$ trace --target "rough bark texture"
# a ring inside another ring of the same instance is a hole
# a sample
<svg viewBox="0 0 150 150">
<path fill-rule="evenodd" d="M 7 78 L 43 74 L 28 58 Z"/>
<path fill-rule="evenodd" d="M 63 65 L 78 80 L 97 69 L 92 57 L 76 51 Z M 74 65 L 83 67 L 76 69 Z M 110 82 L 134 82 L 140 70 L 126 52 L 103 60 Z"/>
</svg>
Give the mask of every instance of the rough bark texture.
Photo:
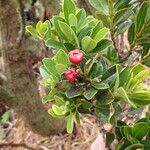
<svg viewBox="0 0 150 150">
<path fill-rule="evenodd" d="M 3 67 L 2 65 L 5 77 L 6 75 L 7 81 L 3 87 L 3 88 L 0 88 L 0 100 L 6 101 L 8 97 L 4 98 L 5 93 L 4 87 L 8 90 L 5 90 L 11 94 L 10 99 L 6 103 L 24 118 L 25 122 L 27 122 L 34 132 L 44 135 L 48 135 L 56 133 L 64 130 L 64 120 L 57 120 L 50 117 L 50 116 L 44 108 L 40 99 L 38 89 L 35 82 L 30 63 L 28 57 L 28 52 L 26 48 L 26 42 L 25 37 L 22 37 L 21 28 L 22 24 L 21 20 L 20 9 L 19 1 L 15 0 L 0 0 L 0 33 L 1 31 L 0 37 L 1 43 L 0 41 L 1 50 L 3 61 Z M 3 95 L 3 99 L 1 99 L 2 97 Z"/>
<path fill-rule="evenodd" d="M 77 0 L 78 5 L 80 8 L 84 8 L 86 11 L 88 15 L 95 15 L 95 10 L 90 4 L 88 1 L 89 0 Z"/>
</svg>

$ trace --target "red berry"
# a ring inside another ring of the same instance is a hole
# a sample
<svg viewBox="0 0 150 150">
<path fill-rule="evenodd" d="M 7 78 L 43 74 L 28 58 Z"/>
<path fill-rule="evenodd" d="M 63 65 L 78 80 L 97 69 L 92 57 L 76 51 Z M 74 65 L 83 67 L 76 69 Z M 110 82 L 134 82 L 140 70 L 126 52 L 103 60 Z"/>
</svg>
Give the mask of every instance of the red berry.
<svg viewBox="0 0 150 150">
<path fill-rule="evenodd" d="M 74 50 L 68 53 L 70 54 L 68 54 L 70 62 L 72 62 L 74 64 L 79 64 L 83 59 L 83 54 L 80 50 L 76 49 Z"/>
<path fill-rule="evenodd" d="M 64 73 L 64 74 L 67 80 L 71 81 L 75 81 L 77 77 L 76 72 L 73 71 L 75 70 L 70 69 L 68 70 Z"/>
</svg>

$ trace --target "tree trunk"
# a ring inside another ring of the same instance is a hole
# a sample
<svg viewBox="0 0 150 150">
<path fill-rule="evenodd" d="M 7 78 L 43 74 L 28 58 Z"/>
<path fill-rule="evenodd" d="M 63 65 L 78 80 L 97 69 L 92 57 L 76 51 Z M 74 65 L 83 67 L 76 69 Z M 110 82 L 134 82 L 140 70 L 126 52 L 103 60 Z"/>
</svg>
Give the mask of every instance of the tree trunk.
<svg viewBox="0 0 150 150">
<path fill-rule="evenodd" d="M 44 108 L 41 101 L 36 83 L 34 77 L 30 63 L 28 57 L 29 52 L 26 48 L 26 43 L 25 36 L 23 36 L 23 29 L 24 31 L 23 23 L 22 9 L 20 4 L 22 0 L 1 0 L 0 3 L 0 48 L 2 55 L 3 61 L 3 65 L 1 65 L 2 69 L 7 80 L 4 82 L 3 87 L 0 87 L 0 100 L 6 102 L 8 106 L 14 109 L 18 114 L 22 116 L 34 132 L 36 132 L 42 135 L 48 135 L 57 133 L 63 131 L 65 123 L 64 120 L 56 119 L 51 118 L 51 117 Z M 5 93 L 10 93 L 8 94 Z"/>
</svg>

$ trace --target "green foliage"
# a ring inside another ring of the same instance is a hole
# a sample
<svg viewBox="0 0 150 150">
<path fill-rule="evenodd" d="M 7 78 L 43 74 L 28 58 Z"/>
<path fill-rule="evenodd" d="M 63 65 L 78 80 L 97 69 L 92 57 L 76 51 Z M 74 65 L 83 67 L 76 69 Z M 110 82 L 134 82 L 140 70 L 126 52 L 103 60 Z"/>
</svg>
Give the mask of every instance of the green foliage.
<svg viewBox="0 0 150 150">
<path fill-rule="evenodd" d="M 51 58 L 44 58 L 40 70 L 42 78 L 41 84 L 48 88 L 49 92 L 47 96 L 43 97 L 43 104 L 51 101 L 54 105 L 47 111 L 50 115 L 56 118 L 66 118 L 67 122 L 67 133 L 73 133 L 74 122 L 80 123 L 80 114 L 85 113 L 97 115 L 98 118 L 104 122 L 108 122 L 115 126 L 117 125 L 117 120 L 124 111 L 121 106 L 122 101 L 130 105 L 129 109 L 135 110 L 144 106 L 150 104 L 150 91 L 144 82 L 150 75 L 150 70 L 140 63 L 134 65 L 130 65 L 120 62 L 119 56 L 114 40 L 121 34 L 128 31 L 128 39 L 131 49 L 133 49 L 139 45 L 141 49 L 137 53 L 141 54 L 141 62 L 148 66 L 150 61 L 149 50 L 149 26 L 150 18 L 149 13 L 149 2 L 144 2 L 140 5 L 138 1 L 126 0 L 119 0 L 115 1 L 109 0 L 89 0 L 92 6 L 97 9 L 97 20 L 92 16 L 87 16 L 85 10 L 77 8 L 73 0 L 64 0 L 62 6 L 62 11 L 58 16 L 53 16 L 50 20 L 43 23 L 39 21 L 35 28 L 30 25 L 25 28 L 34 37 L 42 39 L 48 47 L 55 49 L 55 55 Z M 119 126 L 119 133 L 116 133 L 116 136 L 121 136 L 117 139 L 122 140 L 118 146 L 119 148 L 128 150 L 129 149 L 149 147 L 147 140 L 144 139 L 149 132 L 149 124 L 146 122 L 139 122 L 132 127 L 128 126 L 123 123 L 123 126 Z M 79 49 L 84 56 L 83 60 L 78 64 L 71 63 L 69 57 L 70 51 L 75 49 Z M 76 71 L 74 72 L 75 80 L 71 81 L 67 80 L 64 73 L 74 67 Z M 107 134 L 107 144 L 111 143 L 115 137 L 113 135 Z M 109 140 L 108 135 L 111 135 Z"/>
<path fill-rule="evenodd" d="M 133 126 L 129 126 L 127 125 L 123 122 L 120 123 L 122 124 L 118 124 L 117 128 L 116 126 L 115 134 L 117 135 L 117 139 L 119 140 L 118 144 L 116 145 L 116 149 L 119 150 L 124 150 L 122 149 L 129 150 L 133 150 L 139 148 L 141 148 L 145 150 L 145 149 L 148 150 L 149 146 L 150 148 L 150 143 L 148 139 L 147 141 L 150 131 L 150 123 L 144 118 L 142 118 L 142 119 L 136 122 Z"/>
</svg>

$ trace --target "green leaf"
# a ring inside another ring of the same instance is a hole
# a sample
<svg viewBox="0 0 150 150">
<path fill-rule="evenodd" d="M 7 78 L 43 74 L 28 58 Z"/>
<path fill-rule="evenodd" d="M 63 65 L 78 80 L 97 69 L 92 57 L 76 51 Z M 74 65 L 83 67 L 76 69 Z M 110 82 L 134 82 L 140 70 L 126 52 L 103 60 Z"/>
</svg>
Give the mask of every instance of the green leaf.
<svg viewBox="0 0 150 150">
<path fill-rule="evenodd" d="M 113 102 L 114 101 L 114 97 L 111 91 L 109 90 L 101 90 L 103 91 L 99 91 L 95 96 L 97 100 L 98 101 L 102 104 L 100 105 L 107 105 Z"/>
<path fill-rule="evenodd" d="M 47 47 L 59 49 L 63 48 L 63 46 L 59 41 L 49 38 L 49 39 L 45 41 L 45 44 Z"/>
<path fill-rule="evenodd" d="M 57 105 L 60 106 L 65 104 L 65 102 L 63 98 L 59 96 L 55 95 L 54 94 L 54 99 Z"/>
<path fill-rule="evenodd" d="M 113 133 L 109 132 L 107 132 L 106 135 L 106 147 L 109 147 L 110 145 L 114 140 L 115 139 L 115 135 Z"/>
<path fill-rule="evenodd" d="M 116 13 L 116 14 L 113 21 L 115 25 L 120 25 L 118 24 L 122 23 L 128 19 L 132 14 L 133 13 L 131 9 L 127 8 L 123 8 L 125 9 L 122 9 Z"/>
<path fill-rule="evenodd" d="M 58 91 L 54 88 L 55 89 L 52 89 L 48 95 L 42 98 L 42 102 L 45 103 L 50 102 L 48 101 L 53 101 L 54 99 L 55 94 L 56 95 Z"/>
<path fill-rule="evenodd" d="M 75 14 L 76 12 L 76 8 L 75 4 L 73 0 L 64 0 L 63 5 L 63 10 L 65 17 L 65 18 L 67 22 L 70 14 Z"/>
<path fill-rule="evenodd" d="M 134 77 L 129 86 L 129 88 L 135 88 L 137 84 L 138 85 L 140 83 L 144 82 L 148 77 L 150 75 L 150 71 L 147 69 L 148 70 L 144 70 L 139 73 L 136 75 Z"/>
<path fill-rule="evenodd" d="M 44 37 L 44 36 L 48 29 L 48 24 L 46 22 L 42 23 L 41 21 L 40 26 L 38 26 L 38 30 L 37 30 L 40 36 Z"/>
<path fill-rule="evenodd" d="M 143 105 L 147 105 L 150 104 L 150 91 L 146 91 L 142 90 L 140 91 L 136 91 L 130 94 L 130 92 L 128 95 L 131 100 L 139 106 Z"/>
<path fill-rule="evenodd" d="M 123 33 L 131 26 L 132 22 L 130 21 L 126 21 L 118 25 L 115 35 L 117 36 L 121 34 L 122 33 Z"/>
<path fill-rule="evenodd" d="M 70 64 L 67 53 L 63 50 L 61 48 L 56 54 L 54 58 L 56 64 L 62 64 L 63 65 L 67 68 Z"/>
<path fill-rule="evenodd" d="M 75 118 L 77 123 L 80 124 L 80 115 L 79 111 L 76 111 L 75 114 Z"/>
<path fill-rule="evenodd" d="M 96 15 L 97 18 L 102 21 L 103 25 L 107 28 L 110 28 L 110 19 L 109 15 L 106 15 L 101 12 L 97 12 Z"/>
<path fill-rule="evenodd" d="M 59 79 L 58 77 L 59 77 L 58 73 L 56 69 L 56 65 L 54 61 L 49 58 L 44 58 L 42 61 L 48 73 L 53 76 L 56 81 L 60 80 Z"/>
<path fill-rule="evenodd" d="M 67 51 L 70 52 L 71 50 L 75 49 L 74 45 L 70 43 L 64 43 L 64 45 Z"/>
<path fill-rule="evenodd" d="M 80 47 L 79 44 L 78 40 L 76 35 L 72 29 L 72 28 L 69 27 L 66 23 L 59 21 L 59 25 L 61 30 L 63 33 L 67 38 L 69 42 L 73 43 L 75 41 L 78 48 Z"/>
<path fill-rule="evenodd" d="M 86 26 L 82 29 L 81 29 L 78 35 L 78 40 L 80 41 L 86 36 L 89 34 L 92 28 L 91 26 L 89 27 L 90 26 Z"/>
<path fill-rule="evenodd" d="M 99 31 L 100 30 L 103 28 L 102 22 L 100 21 L 98 21 L 98 22 L 92 30 L 90 36 L 92 38 L 96 37 L 95 36 Z"/>
<path fill-rule="evenodd" d="M 95 53 L 100 52 L 104 50 L 112 45 L 112 41 L 111 41 L 107 39 L 103 39 L 97 44 L 96 48 L 94 48 L 91 52 L 91 53 Z"/>
<path fill-rule="evenodd" d="M 66 110 L 56 105 L 52 105 L 52 109 L 54 113 L 58 116 L 62 116 L 65 115 L 66 111 Z"/>
<path fill-rule="evenodd" d="M 138 143 L 139 144 L 134 144 L 129 146 L 124 149 L 125 150 L 130 150 L 143 149 L 144 147 L 142 144 Z M 145 149 L 144 148 L 144 150 L 145 150 Z"/>
<path fill-rule="evenodd" d="M 56 64 L 56 67 L 58 74 L 62 75 L 66 70 L 66 66 L 62 64 Z"/>
<path fill-rule="evenodd" d="M 104 14 L 108 14 L 109 11 L 108 6 L 108 0 L 89 0 L 90 4 L 99 11 L 103 12 Z"/>
<path fill-rule="evenodd" d="M 67 133 L 71 134 L 73 132 L 74 120 L 74 116 L 72 112 L 71 111 L 67 118 Z"/>
<path fill-rule="evenodd" d="M 105 80 L 110 77 L 116 73 L 116 65 L 113 66 L 106 71 L 104 73 L 102 77 L 102 81 Z"/>
<path fill-rule="evenodd" d="M 136 33 L 139 33 L 142 29 L 144 26 L 146 20 L 146 16 L 148 11 L 149 6 L 147 2 L 144 2 L 141 6 L 139 11 L 138 12 L 136 19 Z"/>
<path fill-rule="evenodd" d="M 74 14 L 70 14 L 69 17 L 69 25 L 75 27 L 77 27 L 77 23 L 78 24 L 76 16 Z"/>
<path fill-rule="evenodd" d="M 144 150 L 150 150 L 150 140 L 145 140 L 141 141 L 141 145 L 142 143 L 144 146 Z"/>
<path fill-rule="evenodd" d="M 86 11 L 83 9 L 79 10 L 79 11 L 76 16 L 78 21 L 78 28 L 83 24 L 86 18 Z"/>
<path fill-rule="evenodd" d="M 91 88 L 87 90 L 84 92 L 84 97 L 89 100 L 91 100 L 95 95 L 95 94 L 99 91 L 94 88 Z"/>
<path fill-rule="evenodd" d="M 120 0 L 122 1 L 118 0 L 115 2 L 114 8 L 115 10 L 119 10 L 125 8 L 130 7 L 130 4 L 128 4 L 132 1 L 130 0 Z"/>
<path fill-rule="evenodd" d="M 119 86 L 123 86 L 127 81 L 128 77 L 130 73 L 131 68 L 127 67 L 123 69 L 119 75 L 120 81 Z"/>
<path fill-rule="evenodd" d="M 130 140 L 132 133 L 132 128 L 128 126 L 122 126 L 120 129 L 122 134 L 126 139 L 130 141 Z"/>
<path fill-rule="evenodd" d="M 92 108 L 92 104 L 86 100 L 82 99 L 78 99 L 80 102 L 80 106 L 79 104 L 78 111 L 81 113 L 89 113 L 90 111 L 91 106 Z"/>
<path fill-rule="evenodd" d="M 128 31 L 128 40 L 130 44 L 133 44 L 135 39 L 135 34 L 136 36 L 135 31 L 135 24 L 133 22 Z"/>
<path fill-rule="evenodd" d="M 67 93 L 65 93 L 68 98 L 72 98 L 80 96 L 83 92 L 83 89 L 79 87 L 71 87 L 70 89 L 65 92 Z"/>
<path fill-rule="evenodd" d="M 98 33 L 93 37 L 93 41 L 94 39 L 97 43 L 103 39 L 107 34 L 109 30 L 108 28 L 103 28 L 101 29 L 100 29 Z"/>
<path fill-rule="evenodd" d="M 81 42 L 82 48 L 83 51 L 88 52 L 92 50 L 96 47 L 97 44 L 96 41 L 94 41 L 91 37 L 87 36 L 85 36 L 82 40 Z"/>
<path fill-rule="evenodd" d="M 52 20 L 54 27 L 54 28 L 59 36 L 63 39 L 67 41 L 68 39 L 61 29 L 58 22 L 60 21 L 64 21 L 63 18 L 56 16 L 55 15 L 52 19 Z"/>
<path fill-rule="evenodd" d="M 61 116 L 58 116 L 54 113 L 52 109 L 49 109 L 48 112 L 53 118 L 59 118 Z"/>
<path fill-rule="evenodd" d="M 144 138 L 142 137 L 145 137 L 149 132 L 149 127 L 148 123 L 142 122 L 138 122 L 140 123 L 137 123 L 133 126 L 132 131 L 133 138 L 134 136 L 135 138 L 140 140 Z"/>
<path fill-rule="evenodd" d="M 47 71 L 45 67 L 43 65 L 39 67 L 41 68 L 39 70 L 42 77 L 42 78 L 46 79 L 50 77 L 50 76 Z"/>
<path fill-rule="evenodd" d="M 33 37 L 38 37 L 39 36 L 37 31 L 36 30 L 32 25 L 28 25 L 27 27 L 26 25 L 26 31 L 30 33 Z"/>
<path fill-rule="evenodd" d="M 133 76 L 135 76 L 142 71 L 146 69 L 145 68 L 144 65 L 143 65 L 139 63 L 137 64 L 131 69 L 130 74 L 133 73 Z"/>
<path fill-rule="evenodd" d="M 107 83 L 99 82 L 100 83 L 96 82 L 93 82 L 92 85 L 93 87 L 99 90 L 103 90 L 108 89 L 110 88 L 108 84 Z"/>
<path fill-rule="evenodd" d="M 7 110 L 1 117 L 1 122 L 4 124 L 8 122 L 9 120 L 10 114 Z"/>
<path fill-rule="evenodd" d="M 129 98 L 126 92 L 123 87 L 121 87 L 115 92 L 115 96 L 118 98 L 120 98 L 124 100 L 128 103 L 131 104 L 134 108 L 138 108 L 137 107 Z"/>
</svg>

